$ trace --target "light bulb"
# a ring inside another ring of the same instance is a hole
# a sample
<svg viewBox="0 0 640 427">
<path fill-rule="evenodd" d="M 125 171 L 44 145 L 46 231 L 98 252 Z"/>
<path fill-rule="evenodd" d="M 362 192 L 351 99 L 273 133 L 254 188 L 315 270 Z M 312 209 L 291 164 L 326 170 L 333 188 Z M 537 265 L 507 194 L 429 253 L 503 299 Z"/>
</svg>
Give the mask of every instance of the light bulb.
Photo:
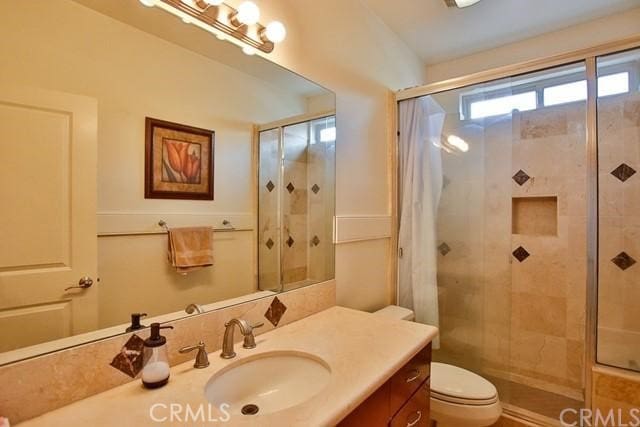
<svg viewBox="0 0 640 427">
<path fill-rule="evenodd" d="M 254 48 L 250 46 L 244 46 L 241 51 L 247 55 L 251 56 L 255 54 L 256 52 Z"/>
<path fill-rule="evenodd" d="M 456 5 L 460 8 L 468 7 L 480 1 L 481 0 L 454 0 L 456 1 Z"/>
<path fill-rule="evenodd" d="M 240 23 L 248 25 L 253 25 L 257 23 L 259 19 L 260 15 L 260 11 L 257 5 L 250 1 L 245 1 L 239 5 L 237 13 L 237 19 Z"/>
<path fill-rule="evenodd" d="M 215 35 L 218 40 L 226 40 L 227 36 L 222 33 L 216 32 Z"/>
<path fill-rule="evenodd" d="M 265 31 L 265 35 L 267 39 L 274 43 L 280 43 L 285 39 L 286 35 L 286 30 L 284 26 L 281 22 L 275 21 L 268 24 Z"/>
<path fill-rule="evenodd" d="M 222 4 L 223 2 L 223 0 L 205 0 L 203 1 L 209 5 L 214 6 L 218 6 Z"/>
<path fill-rule="evenodd" d="M 156 0 L 140 0 L 140 3 L 147 7 L 151 7 L 155 6 L 156 2 Z"/>
</svg>

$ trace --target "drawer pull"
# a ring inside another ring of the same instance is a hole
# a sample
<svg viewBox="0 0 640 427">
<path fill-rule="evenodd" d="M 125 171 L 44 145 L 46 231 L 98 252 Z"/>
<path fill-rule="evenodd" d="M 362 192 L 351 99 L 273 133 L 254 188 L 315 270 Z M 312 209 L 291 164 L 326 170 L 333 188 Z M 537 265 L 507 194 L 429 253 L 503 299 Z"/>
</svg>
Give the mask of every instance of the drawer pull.
<svg viewBox="0 0 640 427">
<path fill-rule="evenodd" d="M 416 411 L 417 416 L 415 420 L 407 423 L 407 427 L 413 427 L 418 424 L 422 417 L 422 412 L 420 411 Z"/>
<path fill-rule="evenodd" d="M 420 378 L 421 376 L 421 374 L 419 370 L 418 369 L 414 369 L 409 372 L 414 373 L 414 375 L 406 379 L 406 383 L 410 383 Z"/>
</svg>

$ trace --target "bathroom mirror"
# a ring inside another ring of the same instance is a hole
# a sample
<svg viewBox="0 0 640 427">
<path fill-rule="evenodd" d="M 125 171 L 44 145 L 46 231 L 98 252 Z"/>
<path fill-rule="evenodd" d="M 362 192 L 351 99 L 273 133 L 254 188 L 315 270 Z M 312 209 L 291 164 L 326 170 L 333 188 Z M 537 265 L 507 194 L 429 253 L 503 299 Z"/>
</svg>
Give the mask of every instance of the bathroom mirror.
<svg viewBox="0 0 640 427">
<path fill-rule="evenodd" d="M 123 333 L 133 313 L 147 313 L 141 323 L 162 322 L 258 298 L 334 278 L 333 228 L 335 181 L 335 98 L 332 92 L 259 56 L 246 56 L 238 47 L 156 8 L 146 8 L 137 0 L 36 0 L 25 2 L 3 2 L 0 6 L 0 54 L 5 60 L 0 70 L 0 154 L 5 161 L 0 169 L 2 202 L 0 221 L 0 365 L 28 357 Z M 212 182 L 212 197 L 145 198 L 145 139 L 147 118 L 161 120 L 183 128 L 165 130 L 179 145 L 189 141 L 188 155 L 172 159 L 165 145 L 156 152 L 166 156 L 174 178 L 159 170 L 161 182 L 183 179 L 190 184 Z M 204 226 L 213 228 L 213 265 L 181 275 L 167 260 L 168 235 L 164 227 Z M 206 130 L 212 139 L 206 147 L 190 137 L 187 128 Z M 185 159 L 207 164 L 207 169 L 184 169 Z"/>
</svg>

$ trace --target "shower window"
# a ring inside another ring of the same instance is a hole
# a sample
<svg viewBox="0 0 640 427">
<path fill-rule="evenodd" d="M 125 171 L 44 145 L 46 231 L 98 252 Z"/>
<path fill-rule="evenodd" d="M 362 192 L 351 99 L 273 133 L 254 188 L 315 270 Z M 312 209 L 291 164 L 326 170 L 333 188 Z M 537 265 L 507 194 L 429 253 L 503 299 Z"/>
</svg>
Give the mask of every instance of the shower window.
<svg viewBox="0 0 640 427">
<path fill-rule="evenodd" d="M 640 312 L 637 307 L 640 297 L 640 172 L 640 126 L 640 48 L 622 53 L 598 58 L 597 65 L 599 76 L 610 66 L 625 67 L 629 70 L 625 81 L 619 81 L 619 95 L 598 99 L 597 108 L 598 118 L 599 196 L 599 265 L 598 300 L 597 362 L 640 372 Z M 604 77 L 598 79 L 601 86 Z"/>
</svg>

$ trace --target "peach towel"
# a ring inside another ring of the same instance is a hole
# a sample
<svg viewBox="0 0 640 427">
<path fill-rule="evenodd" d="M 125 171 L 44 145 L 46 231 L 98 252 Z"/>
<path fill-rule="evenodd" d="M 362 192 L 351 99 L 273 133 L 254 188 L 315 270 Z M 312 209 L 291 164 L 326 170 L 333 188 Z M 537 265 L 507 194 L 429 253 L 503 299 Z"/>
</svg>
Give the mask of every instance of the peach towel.
<svg viewBox="0 0 640 427">
<path fill-rule="evenodd" d="M 211 227 L 186 227 L 182 228 L 173 228 L 168 231 L 168 255 L 169 261 L 179 274 L 185 274 L 213 264 L 213 231 Z"/>
</svg>

